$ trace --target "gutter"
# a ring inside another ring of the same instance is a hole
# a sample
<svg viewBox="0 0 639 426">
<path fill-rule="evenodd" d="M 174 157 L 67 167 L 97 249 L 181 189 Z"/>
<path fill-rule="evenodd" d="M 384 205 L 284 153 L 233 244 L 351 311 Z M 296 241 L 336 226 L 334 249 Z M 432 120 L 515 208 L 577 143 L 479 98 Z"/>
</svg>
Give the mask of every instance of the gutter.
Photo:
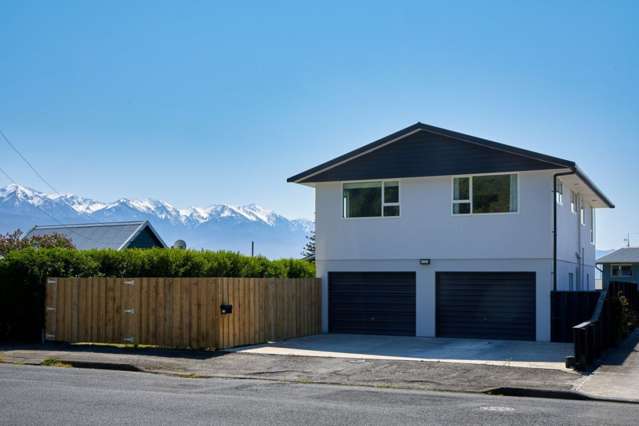
<svg viewBox="0 0 639 426">
<path fill-rule="evenodd" d="M 565 176 L 574 174 L 578 174 L 576 168 L 572 168 L 570 172 L 555 173 L 553 176 L 553 291 L 557 291 L 557 178 L 561 176 Z"/>
</svg>

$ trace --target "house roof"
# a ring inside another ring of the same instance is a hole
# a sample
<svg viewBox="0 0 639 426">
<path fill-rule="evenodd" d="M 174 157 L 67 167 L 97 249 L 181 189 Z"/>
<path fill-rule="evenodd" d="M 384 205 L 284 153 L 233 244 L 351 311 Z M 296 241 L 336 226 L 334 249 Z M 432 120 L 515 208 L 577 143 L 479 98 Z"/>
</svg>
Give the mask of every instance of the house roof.
<svg viewBox="0 0 639 426">
<path fill-rule="evenodd" d="M 598 259 L 597 263 L 601 264 L 618 263 L 639 263 L 639 247 L 626 247 L 617 250 Z"/>
<path fill-rule="evenodd" d="M 146 229 L 150 230 L 162 245 L 163 247 L 167 247 L 159 235 L 148 221 L 130 221 L 126 222 L 91 223 L 83 224 L 51 225 L 38 225 L 33 228 L 26 234 L 24 238 L 35 236 L 42 236 L 54 234 L 60 234 L 70 239 L 75 247 L 79 249 L 98 249 L 107 248 L 119 250 L 128 247 L 131 242 L 142 232 Z"/>
<path fill-rule="evenodd" d="M 569 169 L 575 172 L 581 181 L 608 207 L 615 207 L 612 203 L 577 166 L 575 162 L 468 135 L 418 122 L 413 125 L 326 162 L 291 177 L 286 181 L 305 184 L 330 181 L 428 176 L 549 169 Z M 461 148 L 451 149 L 450 140 L 467 143 Z M 390 160 L 385 163 L 381 160 L 384 156 Z M 493 152 L 486 156 L 487 149 Z M 403 144 L 394 144 L 402 140 Z"/>
</svg>

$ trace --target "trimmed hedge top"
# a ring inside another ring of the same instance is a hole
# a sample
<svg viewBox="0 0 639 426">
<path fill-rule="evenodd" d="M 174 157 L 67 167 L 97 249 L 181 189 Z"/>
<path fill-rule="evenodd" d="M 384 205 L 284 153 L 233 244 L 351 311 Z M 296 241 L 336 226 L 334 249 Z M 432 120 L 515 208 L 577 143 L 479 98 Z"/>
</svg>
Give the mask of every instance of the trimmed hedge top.
<svg viewBox="0 0 639 426">
<path fill-rule="evenodd" d="M 217 252 L 174 249 L 130 249 L 119 251 L 108 249 L 82 251 L 68 248 L 25 248 L 8 252 L 0 261 L 0 340 L 14 340 L 31 341 L 38 340 L 44 323 L 44 311 L 45 279 L 49 277 L 81 277 L 98 276 L 121 277 L 249 277 L 306 278 L 315 276 L 314 264 L 301 260 L 290 259 L 270 260 L 261 256 L 251 257 L 232 252 L 221 251 Z"/>
<path fill-rule="evenodd" d="M 291 259 L 270 260 L 261 256 L 251 257 L 232 252 L 222 251 L 217 252 L 174 249 L 131 249 L 119 251 L 108 249 L 82 251 L 62 248 L 40 249 L 27 248 L 10 252 L 0 262 L 0 276 L 14 276 L 26 273 L 30 275 L 66 277 L 83 276 L 144 277 L 260 277 L 297 278 L 315 277 L 314 265 L 306 261 Z"/>
</svg>

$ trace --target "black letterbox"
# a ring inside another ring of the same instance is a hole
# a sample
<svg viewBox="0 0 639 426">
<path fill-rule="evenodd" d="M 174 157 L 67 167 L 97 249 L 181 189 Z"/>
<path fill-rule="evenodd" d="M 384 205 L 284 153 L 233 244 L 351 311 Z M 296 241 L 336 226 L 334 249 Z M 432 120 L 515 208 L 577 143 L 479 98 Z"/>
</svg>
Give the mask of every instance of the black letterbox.
<svg viewBox="0 0 639 426">
<path fill-rule="evenodd" d="M 230 304 L 221 304 L 220 306 L 220 310 L 222 315 L 229 314 L 231 314 L 233 306 Z"/>
</svg>

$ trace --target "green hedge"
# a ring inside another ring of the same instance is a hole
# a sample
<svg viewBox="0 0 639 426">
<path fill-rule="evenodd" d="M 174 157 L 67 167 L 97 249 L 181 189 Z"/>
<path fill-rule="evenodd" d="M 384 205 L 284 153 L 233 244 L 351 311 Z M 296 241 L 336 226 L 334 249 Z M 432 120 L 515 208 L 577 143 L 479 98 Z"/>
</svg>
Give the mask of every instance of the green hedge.
<svg viewBox="0 0 639 426">
<path fill-rule="evenodd" d="M 171 249 L 133 249 L 121 251 L 109 250 L 93 250 L 83 251 L 59 248 L 43 249 L 27 248 L 10 252 L 0 262 L 0 340 L 33 341 L 41 339 L 44 317 L 44 290 L 46 277 L 104 276 L 125 277 L 267 277 L 297 278 L 311 277 L 315 275 L 314 264 L 305 261 L 291 259 L 269 260 L 264 257 L 250 257 L 231 252 L 221 251 L 217 252 Z"/>
</svg>

